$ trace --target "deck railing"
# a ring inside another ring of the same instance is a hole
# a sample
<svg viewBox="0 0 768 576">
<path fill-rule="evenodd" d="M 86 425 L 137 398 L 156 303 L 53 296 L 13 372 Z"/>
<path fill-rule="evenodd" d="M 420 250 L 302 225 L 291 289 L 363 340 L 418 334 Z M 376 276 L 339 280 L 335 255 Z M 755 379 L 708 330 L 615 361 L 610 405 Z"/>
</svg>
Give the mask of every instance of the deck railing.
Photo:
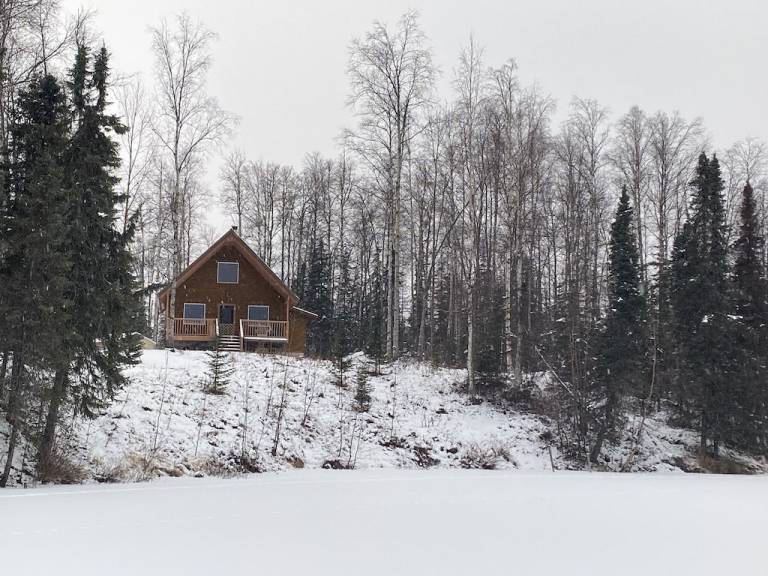
<svg viewBox="0 0 768 576">
<path fill-rule="evenodd" d="M 172 336 L 177 339 L 212 340 L 218 335 L 218 319 L 201 319 L 179 318 L 169 319 L 169 323 L 172 330 Z"/>
<path fill-rule="evenodd" d="M 240 320 L 241 334 L 242 338 L 263 339 L 280 339 L 287 340 L 288 336 L 288 321 L 257 320 Z"/>
</svg>

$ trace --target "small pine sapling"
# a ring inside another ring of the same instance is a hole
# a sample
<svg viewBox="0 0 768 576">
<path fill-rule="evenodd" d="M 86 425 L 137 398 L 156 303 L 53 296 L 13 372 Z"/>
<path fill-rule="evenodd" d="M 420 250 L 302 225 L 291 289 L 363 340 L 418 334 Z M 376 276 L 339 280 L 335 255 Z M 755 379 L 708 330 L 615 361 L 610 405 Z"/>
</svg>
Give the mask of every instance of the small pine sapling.
<svg viewBox="0 0 768 576">
<path fill-rule="evenodd" d="M 349 370 L 350 366 L 350 360 L 344 357 L 340 352 L 335 358 L 334 367 L 334 384 L 340 388 L 348 388 L 348 384 L 346 378 L 346 374 Z"/>
<path fill-rule="evenodd" d="M 356 375 L 356 386 L 354 400 L 354 407 L 357 412 L 367 412 L 370 408 L 372 399 L 371 394 L 371 389 L 364 366 L 362 365 L 358 367 Z"/>
<path fill-rule="evenodd" d="M 208 378 L 204 388 L 204 393 L 220 395 L 224 394 L 234 370 L 231 364 L 227 352 L 222 349 L 218 340 L 217 340 L 213 350 L 207 353 L 208 359 Z"/>
</svg>

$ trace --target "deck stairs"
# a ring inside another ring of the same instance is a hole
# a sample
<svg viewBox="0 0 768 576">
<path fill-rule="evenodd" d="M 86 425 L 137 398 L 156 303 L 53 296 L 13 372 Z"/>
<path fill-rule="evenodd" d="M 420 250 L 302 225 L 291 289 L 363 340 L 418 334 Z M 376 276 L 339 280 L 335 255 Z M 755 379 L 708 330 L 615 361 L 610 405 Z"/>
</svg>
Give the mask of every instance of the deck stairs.
<svg viewBox="0 0 768 576">
<path fill-rule="evenodd" d="M 238 352 L 242 350 L 242 343 L 241 338 L 237 335 L 219 335 L 219 348 L 224 351 L 233 352 Z"/>
</svg>

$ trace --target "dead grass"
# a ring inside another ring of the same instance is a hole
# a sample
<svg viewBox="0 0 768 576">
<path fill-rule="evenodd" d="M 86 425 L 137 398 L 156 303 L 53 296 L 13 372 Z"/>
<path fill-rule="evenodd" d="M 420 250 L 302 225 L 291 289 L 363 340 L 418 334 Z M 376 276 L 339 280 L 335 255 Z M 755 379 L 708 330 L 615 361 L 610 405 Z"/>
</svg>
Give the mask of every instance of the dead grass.
<svg viewBox="0 0 768 576">
<path fill-rule="evenodd" d="M 202 470 L 206 475 L 227 478 L 234 477 L 250 473 L 260 473 L 262 470 L 257 460 L 246 454 L 242 454 L 234 452 L 227 452 L 229 453 L 212 455 L 203 461 L 201 466 Z"/>
<path fill-rule="evenodd" d="M 721 455 L 716 458 L 709 455 L 699 455 L 697 459 L 698 465 L 706 472 L 717 474 L 754 474 L 755 470 L 745 462 L 728 456 Z"/>
<path fill-rule="evenodd" d="M 508 462 L 514 462 L 507 448 L 500 444 L 484 445 L 472 444 L 464 452 L 460 460 L 460 465 L 466 469 L 484 469 L 489 470 L 496 469 L 500 460 Z"/>
<path fill-rule="evenodd" d="M 129 454 L 118 464 L 102 470 L 95 475 L 96 480 L 100 482 L 110 483 L 127 482 L 140 482 L 147 481 L 160 475 L 161 471 L 156 457 L 150 453 L 141 453 L 135 452 Z"/>
<path fill-rule="evenodd" d="M 79 484 L 86 480 L 88 476 L 84 468 L 59 454 L 53 454 L 44 469 L 40 471 L 40 480 L 45 483 L 64 484 Z"/>
</svg>

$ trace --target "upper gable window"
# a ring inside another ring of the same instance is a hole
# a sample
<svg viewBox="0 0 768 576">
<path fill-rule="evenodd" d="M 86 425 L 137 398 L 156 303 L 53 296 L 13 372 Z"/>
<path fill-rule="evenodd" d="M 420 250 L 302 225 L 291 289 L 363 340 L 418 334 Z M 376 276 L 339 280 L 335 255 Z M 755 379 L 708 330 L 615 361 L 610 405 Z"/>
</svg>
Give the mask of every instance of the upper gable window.
<svg viewBox="0 0 768 576">
<path fill-rule="evenodd" d="M 220 283 L 237 284 L 239 281 L 239 262 L 218 262 L 217 275 L 217 282 Z"/>
</svg>

